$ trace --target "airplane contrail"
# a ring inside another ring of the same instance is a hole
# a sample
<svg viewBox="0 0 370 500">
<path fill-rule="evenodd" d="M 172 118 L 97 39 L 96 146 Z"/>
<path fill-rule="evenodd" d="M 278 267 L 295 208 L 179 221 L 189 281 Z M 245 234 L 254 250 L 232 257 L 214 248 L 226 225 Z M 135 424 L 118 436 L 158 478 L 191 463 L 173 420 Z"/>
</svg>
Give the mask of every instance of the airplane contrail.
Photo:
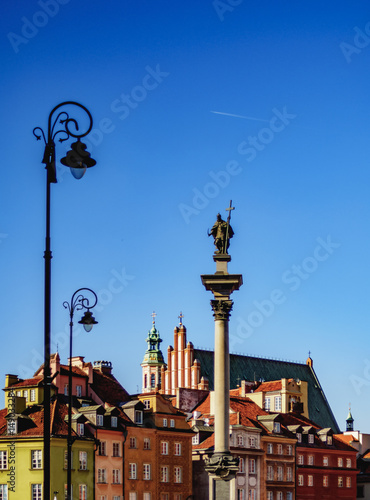
<svg viewBox="0 0 370 500">
<path fill-rule="evenodd" d="M 262 119 L 246 116 L 245 116 L 234 114 L 223 112 L 215 111 L 211 111 L 212 113 L 224 115 L 228 116 L 241 118 L 244 119 L 256 121 L 265 122 L 269 123 L 269 120 Z"/>
</svg>

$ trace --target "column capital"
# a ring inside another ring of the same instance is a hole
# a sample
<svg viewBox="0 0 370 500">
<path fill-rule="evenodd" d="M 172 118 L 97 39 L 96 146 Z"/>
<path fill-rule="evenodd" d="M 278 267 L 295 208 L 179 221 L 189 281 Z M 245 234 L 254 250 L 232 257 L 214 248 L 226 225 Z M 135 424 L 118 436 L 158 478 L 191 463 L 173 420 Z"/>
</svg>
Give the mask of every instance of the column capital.
<svg viewBox="0 0 370 500">
<path fill-rule="evenodd" d="M 213 313 L 215 320 L 224 320 L 228 321 L 229 319 L 233 304 L 233 300 L 212 300 L 210 301 L 213 311 Z"/>
</svg>

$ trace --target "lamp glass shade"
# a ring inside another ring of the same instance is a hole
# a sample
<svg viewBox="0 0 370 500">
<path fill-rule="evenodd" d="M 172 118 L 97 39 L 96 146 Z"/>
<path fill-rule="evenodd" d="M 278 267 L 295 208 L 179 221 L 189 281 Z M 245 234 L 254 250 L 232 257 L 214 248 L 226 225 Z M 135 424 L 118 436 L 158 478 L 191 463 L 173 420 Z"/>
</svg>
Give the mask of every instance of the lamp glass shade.
<svg viewBox="0 0 370 500">
<path fill-rule="evenodd" d="M 98 323 L 95 319 L 90 311 L 88 311 L 90 310 L 86 311 L 81 319 L 78 323 L 83 325 L 84 328 L 86 332 L 90 332 L 92 329 L 93 325 Z"/>
<path fill-rule="evenodd" d="M 71 173 L 75 179 L 79 180 L 80 179 L 85 175 L 87 169 L 86 165 L 82 164 L 81 167 L 71 167 L 70 169 Z"/>
<path fill-rule="evenodd" d="M 81 179 L 84 175 L 87 169 L 97 164 L 93 158 L 91 158 L 90 154 L 86 149 L 86 145 L 79 140 L 71 144 L 71 149 L 67 152 L 66 156 L 61 159 L 61 163 L 66 166 L 70 167 L 72 175 L 77 179 Z"/>
</svg>

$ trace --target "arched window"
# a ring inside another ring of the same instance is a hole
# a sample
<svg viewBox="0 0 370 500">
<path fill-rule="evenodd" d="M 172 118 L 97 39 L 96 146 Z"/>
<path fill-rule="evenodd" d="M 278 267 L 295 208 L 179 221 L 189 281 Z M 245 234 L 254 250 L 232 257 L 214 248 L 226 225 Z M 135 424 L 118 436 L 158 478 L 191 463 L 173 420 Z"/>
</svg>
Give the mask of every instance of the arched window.
<svg viewBox="0 0 370 500">
<path fill-rule="evenodd" d="M 147 386 L 147 374 L 145 374 L 144 377 L 144 388 L 148 387 Z"/>
<path fill-rule="evenodd" d="M 155 374 L 151 374 L 151 387 L 155 387 Z"/>
</svg>

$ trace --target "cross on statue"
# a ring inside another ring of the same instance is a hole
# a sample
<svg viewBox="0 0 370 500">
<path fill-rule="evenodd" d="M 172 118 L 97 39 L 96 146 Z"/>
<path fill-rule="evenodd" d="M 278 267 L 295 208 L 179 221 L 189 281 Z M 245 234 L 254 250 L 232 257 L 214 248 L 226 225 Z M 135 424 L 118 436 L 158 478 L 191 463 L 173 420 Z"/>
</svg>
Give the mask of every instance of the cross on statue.
<svg viewBox="0 0 370 500">
<path fill-rule="evenodd" d="M 179 317 L 178 315 L 178 319 L 180 320 L 180 324 L 182 327 L 182 320 L 184 317 L 184 315 L 183 315 L 181 310 Z"/>
<path fill-rule="evenodd" d="M 152 317 L 152 322 L 154 326 L 155 324 L 155 317 L 158 315 L 153 311 L 151 315 Z"/>
<path fill-rule="evenodd" d="M 227 253 L 227 247 L 229 234 L 229 230 L 231 217 L 231 211 L 236 209 L 234 208 L 236 207 L 232 207 L 232 200 L 230 200 L 230 204 L 228 208 L 226 208 L 226 211 L 228 211 L 227 225 L 226 230 L 225 244 L 224 249 L 224 253 Z"/>
</svg>

